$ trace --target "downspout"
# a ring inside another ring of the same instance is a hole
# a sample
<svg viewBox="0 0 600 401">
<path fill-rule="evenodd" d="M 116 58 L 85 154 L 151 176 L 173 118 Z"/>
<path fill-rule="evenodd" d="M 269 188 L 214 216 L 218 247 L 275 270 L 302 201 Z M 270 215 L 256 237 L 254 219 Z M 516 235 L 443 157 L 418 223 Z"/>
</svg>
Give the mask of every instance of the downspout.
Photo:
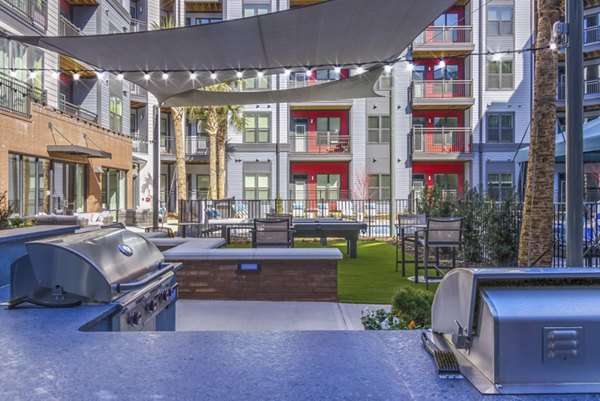
<svg viewBox="0 0 600 401">
<path fill-rule="evenodd" d="M 479 32 L 478 54 L 478 115 L 479 137 L 479 142 L 478 146 L 479 152 L 479 164 L 478 168 L 479 172 L 479 190 L 483 192 L 483 128 L 482 124 L 483 112 L 483 59 L 483 23 L 482 23 L 484 14 L 483 9 L 483 0 L 479 0 L 479 8 L 478 12 L 479 24 L 478 28 Z"/>
<path fill-rule="evenodd" d="M 280 181 L 281 177 L 280 170 L 280 136 L 281 132 L 280 125 L 280 103 L 276 103 L 276 144 L 275 148 L 276 156 L 276 199 L 279 199 L 281 197 L 280 190 Z M 280 89 L 280 75 L 277 75 L 276 82 L 276 90 L 279 91 Z M 276 0 L 276 11 L 280 11 L 280 0 Z"/>
</svg>

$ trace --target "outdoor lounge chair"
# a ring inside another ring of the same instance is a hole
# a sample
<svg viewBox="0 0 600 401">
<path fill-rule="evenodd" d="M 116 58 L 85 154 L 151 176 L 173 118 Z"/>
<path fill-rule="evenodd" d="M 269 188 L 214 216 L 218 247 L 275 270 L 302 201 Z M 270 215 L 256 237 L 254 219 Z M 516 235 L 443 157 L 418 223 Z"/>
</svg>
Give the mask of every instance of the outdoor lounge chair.
<svg viewBox="0 0 600 401">
<path fill-rule="evenodd" d="M 301 203 L 293 203 L 292 206 L 292 216 L 294 217 L 298 217 L 303 218 L 304 216 L 304 205 Z"/>
<path fill-rule="evenodd" d="M 285 218 L 281 219 L 254 219 L 254 227 L 251 231 L 252 237 L 252 248 L 266 247 L 267 248 L 290 248 L 293 244 L 293 231 L 290 226 L 290 219 Z"/>
<path fill-rule="evenodd" d="M 425 228 L 427 223 L 427 218 L 425 214 L 398 214 L 396 228 L 396 272 L 398 272 L 398 265 L 401 264 L 402 268 L 402 275 L 405 276 L 406 272 L 406 241 L 410 242 L 414 247 L 415 245 L 417 230 Z"/>
</svg>

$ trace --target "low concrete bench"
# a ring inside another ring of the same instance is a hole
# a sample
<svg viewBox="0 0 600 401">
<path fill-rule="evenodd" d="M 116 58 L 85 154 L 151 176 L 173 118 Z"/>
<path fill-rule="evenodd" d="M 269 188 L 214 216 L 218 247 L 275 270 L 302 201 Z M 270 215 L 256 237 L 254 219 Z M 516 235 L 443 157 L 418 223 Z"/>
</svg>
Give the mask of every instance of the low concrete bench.
<svg viewBox="0 0 600 401">
<path fill-rule="evenodd" d="M 272 249 L 268 248 L 206 249 L 193 249 L 181 245 L 163 252 L 167 262 L 182 262 L 184 266 L 177 274 L 180 298 L 187 299 L 220 300 L 322 301 L 337 301 L 337 261 L 343 258 L 341 252 L 334 248 L 306 248 Z M 258 270 L 245 270 L 253 266 L 259 266 Z"/>
<path fill-rule="evenodd" d="M 219 248 L 225 244 L 225 240 L 221 238 L 184 238 L 177 237 L 173 238 L 147 238 L 163 252 L 173 250 L 172 253 L 176 255 L 182 253 L 189 252 L 193 252 L 200 249 L 210 249 Z"/>
</svg>

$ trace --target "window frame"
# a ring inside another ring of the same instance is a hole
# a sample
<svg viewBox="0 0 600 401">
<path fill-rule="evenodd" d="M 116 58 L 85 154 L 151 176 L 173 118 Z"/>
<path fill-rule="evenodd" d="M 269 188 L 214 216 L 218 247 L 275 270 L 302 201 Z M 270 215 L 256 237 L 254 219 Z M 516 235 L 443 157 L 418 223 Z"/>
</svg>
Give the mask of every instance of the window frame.
<svg viewBox="0 0 600 401">
<path fill-rule="evenodd" d="M 264 144 L 271 143 L 271 134 L 272 114 L 267 112 L 244 112 L 244 119 L 243 143 L 254 144 Z M 265 115 L 268 119 L 267 132 L 267 137 L 266 141 L 261 141 L 261 130 L 259 125 L 260 117 L 265 117 Z M 248 126 L 248 122 L 250 119 L 254 119 L 254 127 L 250 128 Z M 250 130 L 255 131 L 251 134 L 254 136 L 254 140 L 249 140 Z"/>
<path fill-rule="evenodd" d="M 243 196 L 244 200 L 269 200 L 270 196 L 272 183 L 271 180 L 271 174 L 263 172 L 261 173 L 246 173 L 246 171 L 243 175 Z M 255 187 L 247 187 L 246 183 L 248 178 L 253 177 L 255 181 Z M 262 187 L 259 185 L 260 181 L 260 177 L 267 178 L 267 187 Z M 262 193 L 266 192 L 266 197 L 261 198 L 261 191 Z M 254 192 L 253 196 L 247 197 L 250 191 Z"/>
<path fill-rule="evenodd" d="M 488 6 L 486 16 L 486 37 L 505 37 L 514 36 L 514 5 L 497 5 L 492 6 Z M 490 20 L 491 11 L 494 11 L 498 13 L 498 20 Z M 511 17 L 509 21 L 509 19 L 503 19 L 504 13 L 505 10 L 510 10 Z M 503 26 L 507 26 L 508 23 L 510 23 L 510 33 L 503 33 Z M 495 30 L 489 29 L 493 26 L 497 26 Z"/>
<path fill-rule="evenodd" d="M 496 60 L 489 59 L 487 64 L 486 77 L 486 82 L 487 90 L 494 91 L 499 91 L 514 90 L 514 59 L 504 59 L 496 61 Z M 498 82 L 498 86 L 491 86 L 491 77 L 497 77 Z M 506 65 L 510 65 L 510 73 L 503 72 L 503 67 Z M 495 63 L 497 72 L 491 73 L 491 65 Z M 504 86 L 503 84 L 506 80 L 510 80 L 510 86 Z"/>
<path fill-rule="evenodd" d="M 391 178 L 390 174 L 368 174 L 368 185 L 369 183 L 368 191 L 370 200 L 391 200 Z M 387 179 L 387 186 L 384 186 L 384 179 Z M 387 197 L 385 192 L 387 189 Z"/>
<path fill-rule="evenodd" d="M 249 3 L 244 2 L 242 6 L 242 18 L 253 17 L 270 13 L 271 11 L 271 6 L 270 2 L 247 2 Z M 250 15 L 246 15 L 247 10 L 252 10 L 254 14 Z M 260 9 L 265 8 L 266 6 L 266 11 L 260 12 Z"/>
<path fill-rule="evenodd" d="M 508 199 L 508 197 L 514 195 L 514 173 L 510 172 L 495 172 L 493 173 L 488 173 L 486 185 L 488 198 L 493 201 L 502 201 Z M 509 190 L 510 194 L 503 195 Z M 506 180 L 506 177 L 510 177 L 510 180 Z M 496 176 L 496 179 L 492 179 L 493 176 Z"/>
<path fill-rule="evenodd" d="M 367 119 L 367 144 L 390 144 L 391 134 L 391 120 L 389 115 L 369 115 Z M 383 128 L 383 122 L 386 118 L 388 122 L 388 128 Z M 377 127 L 371 127 L 370 124 L 371 121 L 377 121 Z M 372 140 L 374 135 L 378 136 L 376 141 Z M 387 139 L 386 136 L 385 131 L 387 131 Z"/>
<path fill-rule="evenodd" d="M 492 113 L 487 113 L 486 122 L 486 143 L 499 144 L 510 144 L 514 143 L 515 137 L 515 112 L 494 112 Z M 510 127 L 504 127 L 503 121 L 503 117 L 510 117 L 511 121 Z M 497 140 L 490 140 L 490 130 L 497 130 Z M 496 117 L 498 121 L 498 127 L 491 127 L 490 120 L 492 117 Z M 511 136 L 510 140 L 503 140 L 505 132 L 510 129 Z"/>
</svg>

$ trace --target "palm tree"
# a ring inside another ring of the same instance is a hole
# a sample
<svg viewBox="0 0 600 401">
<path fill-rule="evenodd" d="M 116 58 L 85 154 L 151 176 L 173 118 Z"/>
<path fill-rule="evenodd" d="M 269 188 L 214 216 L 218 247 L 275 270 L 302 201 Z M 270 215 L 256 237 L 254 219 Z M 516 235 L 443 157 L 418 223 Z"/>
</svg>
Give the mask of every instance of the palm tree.
<svg viewBox="0 0 600 401">
<path fill-rule="evenodd" d="M 535 51 L 535 59 L 534 102 L 527 176 L 519 250 L 518 262 L 520 266 L 551 266 L 553 238 L 553 195 L 555 162 L 556 108 L 557 63 L 558 59 L 557 52 L 547 48 L 551 41 L 553 24 L 560 20 L 563 0 L 537 0 L 537 28 L 536 47 L 546 49 Z"/>
<path fill-rule="evenodd" d="M 185 155 L 183 121 L 185 110 L 183 107 L 172 107 L 170 108 L 174 126 L 175 148 L 175 157 L 177 184 L 177 196 L 178 200 L 177 205 L 183 200 L 187 200 L 186 164 Z M 152 23 L 153 30 L 168 29 L 176 27 L 172 14 L 164 19 L 162 19 L 160 24 Z"/>
</svg>

